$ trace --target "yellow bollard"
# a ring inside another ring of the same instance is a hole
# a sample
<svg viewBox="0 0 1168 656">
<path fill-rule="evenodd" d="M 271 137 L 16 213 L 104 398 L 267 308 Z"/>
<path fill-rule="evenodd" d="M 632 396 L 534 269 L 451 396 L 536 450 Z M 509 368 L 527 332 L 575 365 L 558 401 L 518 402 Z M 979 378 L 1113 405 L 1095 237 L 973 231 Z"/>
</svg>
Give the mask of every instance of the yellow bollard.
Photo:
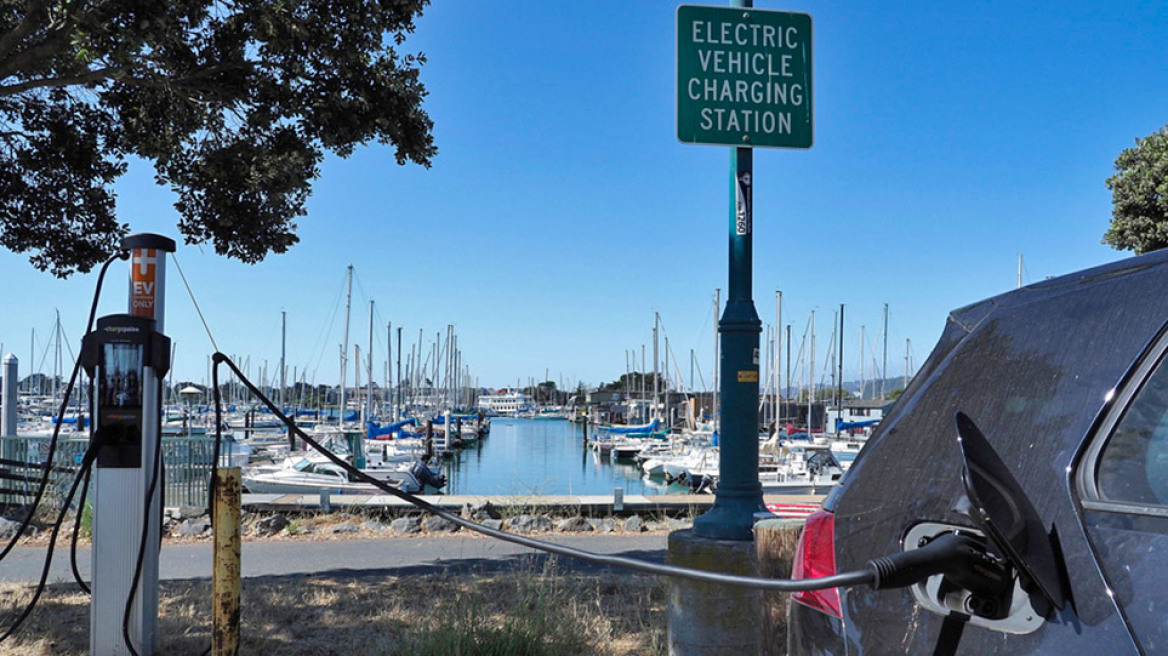
<svg viewBox="0 0 1168 656">
<path fill-rule="evenodd" d="M 241 507 L 241 469 L 235 468 L 218 468 L 213 503 L 214 553 L 213 592 L 212 656 L 235 656 L 239 653 L 240 635 L 241 553 L 240 511 Z"/>
</svg>

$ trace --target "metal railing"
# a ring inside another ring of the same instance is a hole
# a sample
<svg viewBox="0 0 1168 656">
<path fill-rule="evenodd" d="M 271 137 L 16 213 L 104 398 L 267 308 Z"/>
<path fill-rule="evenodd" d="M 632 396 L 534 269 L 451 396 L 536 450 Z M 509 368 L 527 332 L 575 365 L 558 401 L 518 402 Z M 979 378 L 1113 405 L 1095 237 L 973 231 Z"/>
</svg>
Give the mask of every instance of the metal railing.
<svg viewBox="0 0 1168 656">
<path fill-rule="evenodd" d="M 214 458 L 214 439 L 210 437 L 162 437 L 162 452 L 165 475 L 163 505 L 200 508 L 205 510 L 209 508 L 208 489 Z M 0 506 L 9 508 L 25 506 L 34 500 L 49 450 L 50 436 L 18 436 L 14 437 L 0 437 Z M 89 443 L 87 438 L 62 435 L 58 440 L 45 497 L 50 500 L 63 500 L 73 481 Z"/>
</svg>

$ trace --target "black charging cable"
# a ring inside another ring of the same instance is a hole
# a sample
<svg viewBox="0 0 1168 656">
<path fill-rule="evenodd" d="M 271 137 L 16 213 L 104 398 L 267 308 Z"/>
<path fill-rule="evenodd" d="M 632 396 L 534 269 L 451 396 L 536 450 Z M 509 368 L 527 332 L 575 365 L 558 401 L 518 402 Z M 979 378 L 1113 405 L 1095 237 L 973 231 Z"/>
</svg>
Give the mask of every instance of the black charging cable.
<svg viewBox="0 0 1168 656">
<path fill-rule="evenodd" d="M 77 358 L 58 411 L 41 479 L 33 502 L 27 511 L 17 531 L 15 531 L 0 555 L 0 562 L 9 554 L 30 524 L 47 488 L 63 418 L 71 399 L 71 395 L 81 368 L 81 359 Z M 129 251 L 120 251 L 105 262 L 99 272 L 86 329 L 86 335 L 91 331 L 95 318 L 104 278 L 110 264 L 119 259 L 124 260 L 129 257 Z"/>
<path fill-rule="evenodd" d="M 92 459 L 83 471 L 84 481 L 81 487 L 81 493 L 78 499 L 70 545 L 70 563 L 75 582 L 85 594 L 91 594 L 91 589 L 82 576 L 78 568 L 77 555 L 78 538 L 82 528 L 82 523 L 89 485 L 92 472 Z"/>
<path fill-rule="evenodd" d="M 163 446 L 161 434 L 159 430 L 155 447 L 153 467 L 151 481 L 146 492 L 142 523 L 142 529 L 136 559 L 134 572 L 124 608 L 122 627 L 122 632 L 124 644 L 133 656 L 139 656 L 139 652 L 134 648 L 129 632 L 129 627 L 133 604 L 138 588 L 144 564 L 144 557 L 148 541 L 151 505 L 160 477 Z M 158 380 L 159 392 L 161 388 L 161 381 Z"/>
<path fill-rule="evenodd" d="M 47 584 L 47 580 L 51 567 L 53 555 L 60 528 L 79 486 L 86 477 L 79 474 L 75 477 L 52 529 L 46 552 L 43 569 L 38 584 L 30 601 L 8 629 L 0 638 L 1 643 L 15 633 L 34 609 Z M 81 469 L 88 469 L 95 458 L 99 448 L 94 442 L 84 454 Z"/>
<path fill-rule="evenodd" d="M 220 364 L 226 364 L 240 381 L 268 407 L 291 431 L 331 461 L 346 470 L 352 478 L 369 483 L 388 493 L 460 526 L 494 538 L 547 552 L 597 564 L 635 570 L 646 573 L 718 584 L 782 592 L 792 592 L 867 585 L 877 589 L 907 586 L 954 567 L 970 570 L 964 563 L 971 557 L 980 561 L 985 558 L 984 550 L 976 541 L 964 536 L 955 536 L 953 540 L 939 538 L 920 548 L 872 560 L 864 569 L 811 579 L 772 579 L 724 574 L 684 568 L 616 556 L 604 555 L 542 541 L 488 527 L 446 511 L 414 495 L 396 488 L 365 473 L 323 447 L 291 422 L 239 369 L 226 355 L 217 352 L 213 357 L 213 373 Z"/>
<path fill-rule="evenodd" d="M 77 549 L 79 537 L 81 532 L 84 513 L 92 471 L 92 460 L 90 466 L 79 470 L 78 474 L 85 478 L 78 501 L 70 544 L 70 564 L 74 580 L 82 591 L 86 594 L 91 594 L 91 589 L 80 573 L 77 560 Z M 94 381 L 90 377 L 88 387 L 88 399 L 95 399 L 95 388 Z M 91 449 L 96 438 L 95 427 L 91 417 L 90 432 Z"/>
<path fill-rule="evenodd" d="M 40 580 L 32 598 L 10 628 L 0 638 L 0 643 L 15 633 L 34 608 L 46 585 L 57 537 L 60 527 L 76 493 L 78 486 L 83 482 L 88 485 L 88 472 L 97 452 L 97 442 L 93 438 L 91 421 L 91 442 L 84 455 L 81 465 L 77 471 L 69 493 L 65 499 L 53 527 Z M 81 357 L 76 362 L 57 414 L 57 420 L 50 442 L 43 475 L 33 502 L 21 524 L 0 555 L 0 561 L 9 554 L 28 526 L 47 488 L 63 418 L 68 405 L 81 368 Z M 122 250 L 106 260 L 99 271 L 86 328 L 86 334 L 92 331 L 106 273 L 113 261 L 129 259 L 129 252 Z M 74 557 L 73 568 L 75 577 L 84 590 L 89 591 L 76 569 L 75 542 L 72 551 Z M 83 510 L 79 507 L 77 513 L 79 518 Z"/>
</svg>

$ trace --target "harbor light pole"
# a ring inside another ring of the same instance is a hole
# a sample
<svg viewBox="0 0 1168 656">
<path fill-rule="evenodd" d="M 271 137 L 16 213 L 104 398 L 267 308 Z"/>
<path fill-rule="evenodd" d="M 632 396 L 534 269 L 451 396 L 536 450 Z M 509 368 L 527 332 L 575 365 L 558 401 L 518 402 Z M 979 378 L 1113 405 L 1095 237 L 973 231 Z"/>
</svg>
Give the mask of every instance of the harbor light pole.
<svg viewBox="0 0 1168 656">
<path fill-rule="evenodd" d="M 719 436 L 720 455 L 719 482 L 713 507 L 694 521 L 694 534 L 705 538 L 751 540 L 755 512 L 765 511 L 758 474 L 757 410 L 759 394 L 759 339 L 761 323 L 752 298 L 752 203 L 753 151 L 746 147 L 731 148 L 731 210 L 729 214 L 729 278 L 727 302 L 718 329 L 721 338 L 720 387 L 722 402 L 722 418 Z"/>
</svg>

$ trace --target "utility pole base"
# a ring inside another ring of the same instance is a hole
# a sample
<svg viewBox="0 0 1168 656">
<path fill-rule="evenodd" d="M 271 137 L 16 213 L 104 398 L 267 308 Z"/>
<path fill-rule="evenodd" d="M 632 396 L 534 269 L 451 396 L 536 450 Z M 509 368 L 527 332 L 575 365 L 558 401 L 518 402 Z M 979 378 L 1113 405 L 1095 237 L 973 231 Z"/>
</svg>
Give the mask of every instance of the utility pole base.
<svg viewBox="0 0 1168 656">
<path fill-rule="evenodd" d="M 713 506 L 705 513 L 695 518 L 693 531 L 696 536 L 716 540 L 738 540 L 749 541 L 753 539 L 753 531 L 757 513 L 767 512 L 762 497 L 761 488 L 738 494 L 720 489 Z"/>
<path fill-rule="evenodd" d="M 674 578 L 670 580 L 668 616 L 668 643 L 670 656 L 734 656 L 757 653 L 760 636 L 758 619 L 763 596 L 756 590 Z M 712 539 L 698 536 L 690 530 L 680 530 L 669 534 L 667 562 L 672 565 L 712 572 L 745 576 L 757 576 L 753 541 Z"/>
</svg>

